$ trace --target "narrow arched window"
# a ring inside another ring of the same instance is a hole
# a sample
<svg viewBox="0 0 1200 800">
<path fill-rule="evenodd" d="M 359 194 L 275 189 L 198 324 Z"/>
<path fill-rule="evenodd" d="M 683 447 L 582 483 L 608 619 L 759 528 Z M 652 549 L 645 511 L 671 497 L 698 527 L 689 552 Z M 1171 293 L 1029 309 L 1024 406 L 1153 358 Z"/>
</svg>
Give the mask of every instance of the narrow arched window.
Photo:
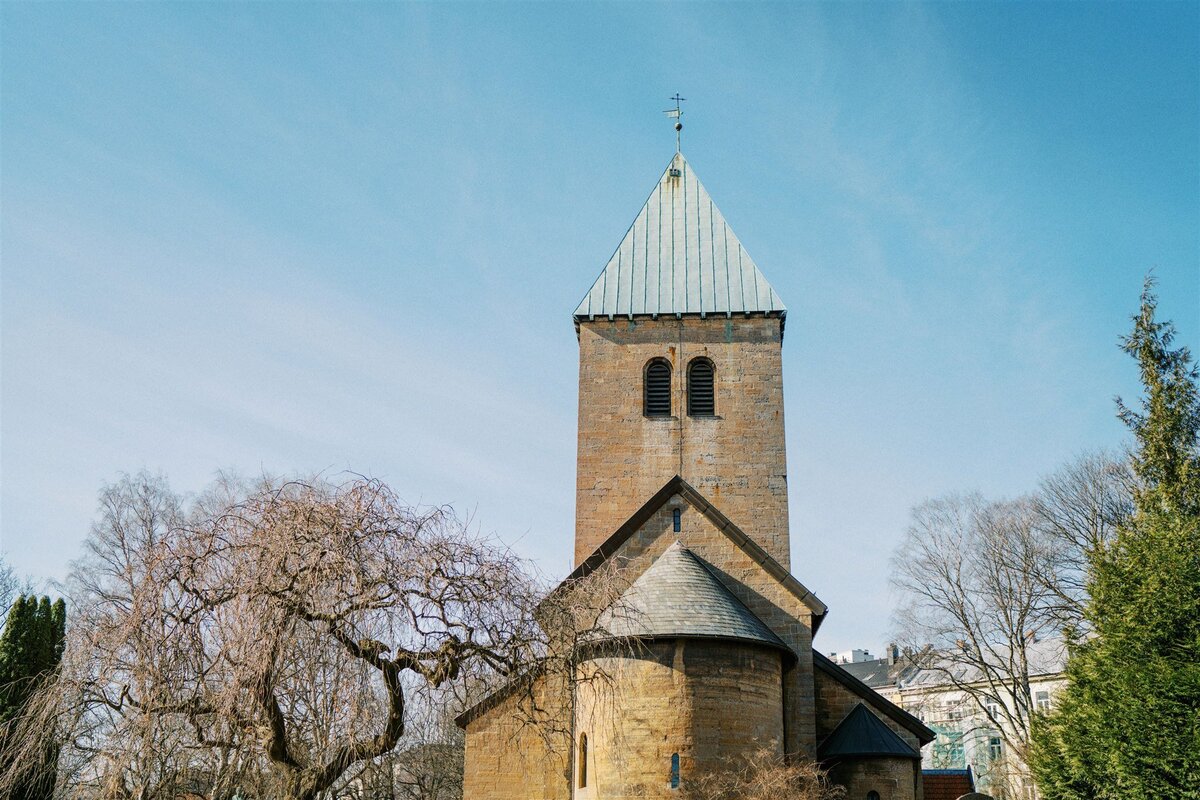
<svg viewBox="0 0 1200 800">
<path fill-rule="evenodd" d="M 673 525 L 673 532 L 681 532 L 681 509 L 677 508 L 672 511 Z"/>
<path fill-rule="evenodd" d="M 711 416 L 715 415 L 714 368 L 712 362 L 706 358 L 696 358 L 691 361 L 688 371 L 688 414 L 692 416 Z"/>
<path fill-rule="evenodd" d="M 585 788 L 587 785 L 588 775 L 587 771 L 588 759 L 588 739 L 586 733 L 581 733 L 579 738 L 578 753 L 578 784 L 579 788 Z"/>
<path fill-rule="evenodd" d="M 670 768 L 670 788 L 675 789 L 679 788 L 680 784 L 680 758 L 678 752 L 671 755 Z"/>
<path fill-rule="evenodd" d="M 644 412 L 646 416 L 671 416 L 671 365 L 664 359 L 655 359 L 648 364 L 645 370 L 644 383 Z"/>
</svg>

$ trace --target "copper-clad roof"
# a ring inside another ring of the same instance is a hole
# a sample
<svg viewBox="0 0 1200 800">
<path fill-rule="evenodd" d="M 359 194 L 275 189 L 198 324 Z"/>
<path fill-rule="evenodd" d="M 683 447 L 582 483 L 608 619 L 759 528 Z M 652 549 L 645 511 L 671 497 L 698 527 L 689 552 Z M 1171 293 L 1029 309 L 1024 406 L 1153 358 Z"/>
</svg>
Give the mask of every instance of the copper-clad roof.
<svg viewBox="0 0 1200 800">
<path fill-rule="evenodd" d="M 601 316 L 730 315 L 737 313 L 771 313 L 782 316 L 787 312 L 784 304 L 747 253 L 683 155 L 676 153 L 620 244 L 574 313 L 577 320 Z"/>
</svg>

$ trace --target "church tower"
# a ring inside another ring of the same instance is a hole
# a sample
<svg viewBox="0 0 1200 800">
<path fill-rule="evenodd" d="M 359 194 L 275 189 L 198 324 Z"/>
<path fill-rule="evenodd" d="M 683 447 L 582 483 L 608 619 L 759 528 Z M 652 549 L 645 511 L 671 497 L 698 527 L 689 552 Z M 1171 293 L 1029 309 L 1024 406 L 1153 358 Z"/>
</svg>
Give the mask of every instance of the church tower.
<svg viewBox="0 0 1200 800">
<path fill-rule="evenodd" d="M 734 234 L 683 156 L 677 152 L 597 280 L 574 312 L 580 362 L 575 568 L 548 597 L 567 600 L 572 628 L 549 637 L 568 649 L 500 685 L 456 718 L 465 731 L 464 800 L 671 800 L 694 782 L 742 768 L 758 754 L 817 762 L 856 799 L 921 800 L 920 748 L 936 734 L 814 649 L 812 640 L 829 609 L 790 571 L 781 353 L 786 308 Z"/>
<path fill-rule="evenodd" d="M 676 153 L 620 244 L 574 313 L 580 351 L 575 563 L 582 563 L 650 496 L 677 474 L 696 488 L 783 566 L 790 567 L 781 349 L 787 309 L 747 253 L 683 155 Z"/>
</svg>

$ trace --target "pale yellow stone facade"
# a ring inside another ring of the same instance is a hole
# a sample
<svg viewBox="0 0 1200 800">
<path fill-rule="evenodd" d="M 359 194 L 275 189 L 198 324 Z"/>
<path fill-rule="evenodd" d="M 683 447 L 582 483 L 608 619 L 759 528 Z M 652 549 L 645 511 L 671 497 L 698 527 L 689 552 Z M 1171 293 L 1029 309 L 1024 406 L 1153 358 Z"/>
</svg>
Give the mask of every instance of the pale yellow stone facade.
<svg viewBox="0 0 1200 800">
<path fill-rule="evenodd" d="M 571 714 L 569 695 L 558 686 L 552 691 L 544 681 L 539 681 L 528 696 L 523 688 L 504 697 L 478 714 L 465 727 L 464 797 L 482 800 L 558 800 L 570 797 L 568 786 L 571 752 L 569 728 L 547 725 L 538 727 L 530 724 L 529 702 L 530 696 L 564 721 L 569 721 Z"/>
<path fill-rule="evenodd" d="M 680 640 L 649 642 L 632 654 L 586 662 L 580 666 L 585 675 L 602 669 L 612 680 L 580 682 L 576 702 L 576 750 L 573 768 L 574 798 L 617 800 L 671 795 L 672 760 L 678 758 L 681 777 L 724 766 L 726 760 L 765 749 L 782 754 L 781 675 L 782 654 L 778 650 L 734 642 Z M 586 781 L 579 741 L 588 736 Z M 736 697 L 736 714 L 730 704 Z"/>
<path fill-rule="evenodd" d="M 790 566 L 782 368 L 783 320 L 778 314 L 703 318 L 601 318 L 579 321 L 579 404 L 575 560 L 579 565 L 673 475 L 680 475 L 740 525 L 784 567 Z M 661 357 L 672 366 L 672 414 L 666 418 L 643 414 L 642 375 L 647 363 Z M 686 369 L 695 358 L 708 358 L 715 368 L 715 416 L 692 416 L 687 413 Z"/>
</svg>

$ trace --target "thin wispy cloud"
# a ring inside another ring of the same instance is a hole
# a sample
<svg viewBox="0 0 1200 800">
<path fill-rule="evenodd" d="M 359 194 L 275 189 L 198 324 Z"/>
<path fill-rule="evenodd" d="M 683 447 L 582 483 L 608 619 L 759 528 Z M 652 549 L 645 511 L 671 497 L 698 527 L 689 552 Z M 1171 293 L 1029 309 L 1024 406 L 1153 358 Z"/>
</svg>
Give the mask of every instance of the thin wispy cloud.
<svg viewBox="0 0 1200 800">
<path fill-rule="evenodd" d="M 351 469 L 385 478 L 411 501 L 455 502 L 554 574 L 564 571 L 572 550 L 577 353 L 569 314 L 631 221 L 674 148 L 665 97 L 685 95 L 684 149 L 723 212 L 790 309 L 784 351 L 792 535 L 797 575 L 832 607 L 819 647 L 879 647 L 887 629 L 886 560 L 916 502 L 951 490 L 1013 495 L 1078 451 L 1121 441 L 1110 397 L 1136 391 L 1135 376 L 1115 347 L 1147 267 L 1158 266 L 1165 312 L 1193 341 L 1200 329 L 1200 192 L 1197 188 L 1200 22 L 1195 7 L 785 4 L 731 5 L 5 5 L 0 33 L 3 356 L 0 550 L 21 572 L 59 578 L 93 518 L 96 488 L 123 470 L 162 469 L 181 490 L 197 490 L 218 470 L 286 472 Z M 873 554 L 846 568 L 846 552 Z"/>
</svg>

